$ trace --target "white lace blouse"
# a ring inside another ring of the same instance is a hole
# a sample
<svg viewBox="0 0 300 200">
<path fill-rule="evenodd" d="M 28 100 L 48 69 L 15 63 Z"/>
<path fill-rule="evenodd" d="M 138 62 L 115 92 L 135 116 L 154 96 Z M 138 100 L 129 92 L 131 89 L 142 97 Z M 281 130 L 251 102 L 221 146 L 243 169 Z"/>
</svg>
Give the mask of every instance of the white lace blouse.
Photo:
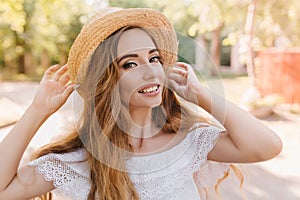
<svg viewBox="0 0 300 200">
<path fill-rule="evenodd" d="M 165 151 L 155 154 L 138 157 L 133 157 L 126 161 L 126 165 L 128 170 L 129 175 L 135 186 L 141 200 L 180 200 L 184 199 L 195 200 L 201 200 L 205 195 L 203 188 L 212 186 L 216 183 L 217 179 L 223 177 L 224 173 L 230 169 L 228 164 L 212 162 L 207 162 L 207 154 L 211 151 L 220 135 L 224 130 L 211 125 L 205 126 L 196 124 L 183 140 L 177 145 Z M 86 149 L 81 149 L 71 153 L 61 154 L 48 154 L 30 162 L 28 165 L 36 167 L 36 171 L 44 175 L 45 180 L 52 181 L 56 189 L 52 192 L 60 199 L 85 200 L 90 190 L 89 177 L 89 168 L 85 158 L 86 154 Z"/>
</svg>

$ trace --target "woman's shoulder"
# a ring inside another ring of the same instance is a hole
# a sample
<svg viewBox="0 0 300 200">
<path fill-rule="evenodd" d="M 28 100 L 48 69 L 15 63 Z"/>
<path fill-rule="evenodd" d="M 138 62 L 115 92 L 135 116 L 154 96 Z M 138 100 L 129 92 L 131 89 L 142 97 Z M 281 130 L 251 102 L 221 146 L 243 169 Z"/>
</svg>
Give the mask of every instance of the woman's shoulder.
<svg viewBox="0 0 300 200">
<path fill-rule="evenodd" d="M 82 148 L 83 149 L 78 149 L 74 151 L 66 153 L 53 153 L 47 154 L 36 159 L 28 163 L 29 166 L 36 167 L 36 172 L 43 174 L 45 179 L 48 181 L 53 181 L 54 187 L 59 187 L 65 184 L 69 183 L 73 181 L 77 178 L 81 178 L 83 180 L 89 180 L 89 169 L 87 161 L 87 154 L 86 150 Z"/>
<path fill-rule="evenodd" d="M 224 132 L 225 130 L 225 128 L 220 124 L 209 122 L 203 121 L 205 122 L 201 121 L 198 121 L 194 123 L 190 126 L 188 133 L 189 131 L 189 133 L 196 130 L 197 131 L 204 131 L 202 130 L 211 131 Z"/>
<path fill-rule="evenodd" d="M 90 170 L 87 161 L 87 151 L 84 149 L 78 149 L 71 152 L 65 153 L 50 153 L 40 157 L 28 163 L 29 166 L 35 167 L 36 172 L 43 175 L 44 179 L 47 181 L 52 181 L 55 188 L 54 195 L 59 197 L 59 199 L 86 199 L 87 196 L 90 189 L 89 178 Z"/>
<path fill-rule="evenodd" d="M 83 161 L 87 160 L 87 154 L 86 149 L 82 148 L 78 149 L 76 149 L 76 150 L 65 153 L 50 153 L 42 156 L 30 162 L 29 165 L 35 165 L 39 163 L 51 160 L 55 160 L 57 161 L 71 164 L 72 163 L 76 163 L 85 162 Z"/>
<path fill-rule="evenodd" d="M 205 122 L 197 122 L 193 124 L 189 130 L 187 137 L 189 137 L 195 144 L 197 148 L 200 152 L 204 152 L 205 157 L 209 151 L 210 152 L 215 145 L 219 138 L 222 133 L 223 135 L 226 131 L 225 128 L 221 125 L 217 124 L 213 124 Z"/>
</svg>

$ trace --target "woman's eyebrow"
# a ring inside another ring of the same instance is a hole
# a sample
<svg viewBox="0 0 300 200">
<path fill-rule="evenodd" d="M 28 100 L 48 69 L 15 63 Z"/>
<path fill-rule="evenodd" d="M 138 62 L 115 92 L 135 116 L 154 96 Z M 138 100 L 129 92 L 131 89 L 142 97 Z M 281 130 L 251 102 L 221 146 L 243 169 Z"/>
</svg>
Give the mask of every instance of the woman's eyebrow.
<svg viewBox="0 0 300 200">
<path fill-rule="evenodd" d="M 129 57 L 138 57 L 138 55 L 136 54 L 127 54 L 121 57 L 122 58 L 117 59 L 117 63 L 118 65 L 121 61 L 122 60 Z M 151 49 L 149 52 L 149 54 L 151 54 L 155 52 L 158 52 L 158 49 Z"/>
<path fill-rule="evenodd" d="M 158 52 L 158 49 L 151 49 L 149 52 L 149 54 L 156 52 Z"/>
<path fill-rule="evenodd" d="M 127 54 L 123 56 L 117 60 L 117 64 L 119 64 L 121 61 L 122 60 L 129 57 L 138 57 L 138 55 L 136 54 Z"/>
</svg>

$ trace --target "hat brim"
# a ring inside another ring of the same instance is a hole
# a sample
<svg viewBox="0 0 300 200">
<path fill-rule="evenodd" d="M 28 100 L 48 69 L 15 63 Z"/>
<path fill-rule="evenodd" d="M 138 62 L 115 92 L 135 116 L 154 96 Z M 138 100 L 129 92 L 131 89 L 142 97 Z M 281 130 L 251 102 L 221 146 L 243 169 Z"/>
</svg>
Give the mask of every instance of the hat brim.
<svg viewBox="0 0 300 200">
<path fill-rule="evenodd" d="M 165 65 L 173 65 L 177 59 L 177 51 L 178 51 L 176 35 L 174 28 L 167 18 L 161 13 L 155 10 L 147 8 L 131 8 L 129 9 L 110 9 L 105 11 L 98 16 L 96 16 L 88 23 L 83 27 L 80 33 L 75 40 L 70 50 L 68 60 L 68 68 L 71 81 L 76 83 L 76 78 L 79 70 L 82 66 L 91 53 L 93 53 L 97 46 L 116 31 L 122 28 L 122 27 L 131 26 L 143 28 L 154 28 L 159 30 L 155 37 L 158 47 L 158 49 L 163 51 L 161 56 Z"/>
</svg>

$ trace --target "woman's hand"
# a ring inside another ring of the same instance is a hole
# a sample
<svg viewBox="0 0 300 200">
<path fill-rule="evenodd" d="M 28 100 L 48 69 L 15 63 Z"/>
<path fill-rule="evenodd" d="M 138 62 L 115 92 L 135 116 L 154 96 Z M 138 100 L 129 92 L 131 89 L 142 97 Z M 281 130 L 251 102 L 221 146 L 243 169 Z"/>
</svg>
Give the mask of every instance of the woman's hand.
<svg viewBox="0 0 300 200">
<path fill-rule="evenodd" d="M 58 65 L 53 65 L 45 71 L 32 103 L 30 107 L 33 107 L 41 113 L 49 116 L 58 110 L 66 101 L 69 96 L 73 90 L 73 84 L 69 83 L 69 76 L 67 73 L 67 64 L 61 67 Z"/>
<path fill-rule="evenodd" d="M 181 97 L 188 101 L 198 105 L 198 98 L 197 96 L 202 87 L 201 84 L 193 70 L 193 68 L 189 65 L 185 63 L 181 62 L 177 62 L 175 68 L 174 66 L 168 74 L 169 82 L 170 87 Z"/>
<path fill-rule="evenodd" d="M 32 103 L 21 118 L 0 143 L 0 161 L 1 165 L 0 170 L 0 199 L 20 199 L 22 195 L 25 199 L 27 195 L 33 195 L 27 192 L 30 187 L 34 188 L 38 185 L 44 184 L 47 182 L 39 181 L 38 176 L 34 176 L 32 169 L 28 168 L 28 172 L 22 171 L 18 171 L 19 164 L 25 150 L 33 137 L 48 117 L 63 105 L 73 90 L 72 88 L 73 84 L 69 84 L 69 77 L 66 71 L 68 67 L 65 65 L 62 67 L 55 65 L 46 70 L 44 75 L 37 90 L 36 94 Z M 53 189 L 50 184 L 45 185 L 49 190 Z M 32 174 L 32 177 L 27 180 Z"/>
</svg>

